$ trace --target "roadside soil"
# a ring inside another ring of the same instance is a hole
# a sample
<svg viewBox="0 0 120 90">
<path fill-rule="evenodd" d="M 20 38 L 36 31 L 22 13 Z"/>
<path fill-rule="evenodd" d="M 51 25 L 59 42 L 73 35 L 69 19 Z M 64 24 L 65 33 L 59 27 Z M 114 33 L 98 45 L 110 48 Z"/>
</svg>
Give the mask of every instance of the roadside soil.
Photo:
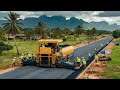
<svg viewBox="0 0 120 90">
<path fill-rule="evenodd" d="M 2 74 L 16 69 L 21 67 L 21 64 L 17 62 L 16 63 L 15 67 L 12 66 L 12 64 L 7 65 L 2 68 L 0 68 L 0 74 Z"/>
<path fill-rule="evenodd" d="M 106 65 L 107 64 L 105 63 L 109 61 L 99 61 L 97 63 L 95 62 L 94 61 L 92 65 L 91 63 L 91 65 L 84 73 L 80 78 L 85 79 L 101 79 L 102 78 L 102 74 L 105 69 Z M 109 44 L 109 45 L 104 48 L 104 49 L 109 51 L 111 54 L 112 50 L 112 49 L 114 46 L 116 39 L 115 39 L 110 43 Z"/>
</svg>

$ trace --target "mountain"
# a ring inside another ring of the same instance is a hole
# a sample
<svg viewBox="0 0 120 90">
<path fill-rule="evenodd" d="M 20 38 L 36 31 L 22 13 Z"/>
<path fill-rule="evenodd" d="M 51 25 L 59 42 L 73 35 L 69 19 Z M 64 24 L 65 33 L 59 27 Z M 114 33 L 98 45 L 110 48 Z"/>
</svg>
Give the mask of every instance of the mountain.
<svg viewBox="0 0 120 90">
<path fill-rule="evenodd" d="M 110 30 L 111 31 L 116 29 L 120 29 L 120 25 L 118 25 L 115 23 L 110 25 L 110 24 L 104 21 L 98 22 L 91 21 L 93 22 L 89 22 L 90 26 L 97 28 L 99 30 Z"/>
<path fill-rule="evenodd" d="M 76 17 L 72 17 L 68 20 L 65 20 L 67 19 L 63 16 L 56 16 L 48 17 L 45 15 L 43 15 L 38 18 L 26 18 L 22 21 L 24 25 L 23 28 L 34 28 L 32 27 L 36 26 L 36 24 L 40 21 L 44 22 L 46 25 L 46 27 L 52 28 L 59 27 L 63 29 L 68 27 L 69 28 L 73 29 L 75 26 L 84 24 L 86 24 L 84 23 L 89 24 L 81 19 L 80 20 L 75 18 Z"/>
<path fill-rule="evenodd" d="M 98 22 L 93 22 L 95 21 L 89 22 L 89 23 L 81 19 L 78 19 L 74 17 L 69 18 L 71 19 L 65 20 L 67 19 L 63 16 L 53 16 L 49 17 L 45 15 L 43 15 L 37 18 L 33 17 L 26 18 L 23 20 L 22 18 L 21 21 L 24 25 L 21 27 L 26 28 L 34 28 L 37 24 L 40 20 L 41 21 L 45 23 L 47 25 L 45 26 L 49 28 L 53 28 L 60 27 L 61 29 L 68 28 L 73 29 L 78 25 L 80 25 L 84 27 L 84 29 L 90 29 L 94 27 L 99 30 L 111 30 L 120 29 L 120 25 L 118 25 L 115 23 L 116 24 L 111 24 L 111 25 L 104 21 Z M 2 23 L 6 22 L 6 20 L 0 20 L 0 27 L 2 27 Z"/>
</svg>

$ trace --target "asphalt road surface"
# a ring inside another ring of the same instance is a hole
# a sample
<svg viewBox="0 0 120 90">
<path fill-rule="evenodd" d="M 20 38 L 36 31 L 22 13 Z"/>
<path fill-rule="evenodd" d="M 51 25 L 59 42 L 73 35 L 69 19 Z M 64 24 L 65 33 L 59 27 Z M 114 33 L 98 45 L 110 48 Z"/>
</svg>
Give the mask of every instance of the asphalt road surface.
<svg viewBox="0 0 120 90">
<path fill-rule="evenodd" d="M 19 68 L 13 71 L 8 72 L 3 74 L 0 74 L 0 79 L 74 79 L 83 69 L 83 67 L 81 67 L 81 69 L 77 71 L 72 70 L 68 69 L 60 68 L 47 68 L 32 66 L 26 66 Z M 110 36 L 110 37 L 105 38 L 96 42 L 88 44 L 88 45 L 83 46 L 76 49 L 75 48 L 74 56 L 72 56 L 70 60 L 72 61 L 70 62 L 75 62 L 73 61 L 77 58 L 75 57 L 81 57 L 79 58 L 85 57 L 85 58 L 87 62 L 88 65 L 90 63 L 92 59 L 90 60 L 88 60 L 88 52 L 90 52 L 92 56 L 95 54 L 95 50 L 93 49 L 97 48 L 99 50 L 108 44 L 106 43 L 109 42 L 114 38 Z M 103 46 L 100 45 L 103 44 Z"/>
</svg>

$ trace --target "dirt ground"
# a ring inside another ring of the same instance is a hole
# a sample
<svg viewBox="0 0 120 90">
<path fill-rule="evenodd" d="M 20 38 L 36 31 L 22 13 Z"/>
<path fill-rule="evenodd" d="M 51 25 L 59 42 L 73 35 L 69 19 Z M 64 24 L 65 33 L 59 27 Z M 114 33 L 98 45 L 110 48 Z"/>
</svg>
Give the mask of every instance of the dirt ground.
<svg viewBox="0 0 120 90">
<path fill-rule="evenodd" d="M 80 78 L 85 79 L 101 79 L 102 77 L 102 73 L 104 70 L 106 66 L 106 62 L 108 61 L 98 61 L 97 63 L 95 62 L 94 61 L 92 65 L 91 63 L 91 65 L 84 73 Z M 116 40 L 115 39 L 110 43 L 108 43 L 110 44 L 103 49 L 110 51 L 108 52 L 111 52 L 113 47 L 114 47 L 114 44 Z"/>
<path fill-rule="evenodd" d="M 22 66 L 21 65 L 21 64 L 17 62 L 15 66 L 16 67 L 12 67 L 12 64 L 7 65 L 4 67 L 0 69 L 0 74 L 2 74 L 16 69 Z"/>
</svg>

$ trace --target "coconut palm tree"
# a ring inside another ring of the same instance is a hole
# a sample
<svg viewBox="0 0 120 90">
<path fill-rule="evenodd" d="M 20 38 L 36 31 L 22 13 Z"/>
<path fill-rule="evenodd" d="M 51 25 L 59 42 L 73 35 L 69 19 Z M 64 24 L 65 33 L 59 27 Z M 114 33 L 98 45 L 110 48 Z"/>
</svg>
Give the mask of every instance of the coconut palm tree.
<svg viewBox="0 0 120 90">
<path fill-rule="evenodd" d="M 81 33 L 82 35 L 84 31 L 82 26 L 78 25 L 79 26 L 75 27 L 75 31 L 74 31 L 77 36 L 77 38 L 78 36 L 80 41 L 80 39 Z"/>
<path fill-rule="evenodd" d="M 19 21 L 21 20 L 16 19 L 20 17 L 21 16 L 15 13 L 11 12 L 7 15 L 9 16 L 4 18 L 8 21 L 5 23 L 3 23 L 3 27 L 6 31 L 8 34 L 12 34 L 14 36 L 14 40 L 17 52 L 18 55 L 19 53 L 19 51 L 17 45 L 15 36 L 17 36 L 15 35 L 21 31 L 19 30 L 23 28 L 20 27 L 20 25 L 24 25 Z"/>
<path fill-rule="evenodd" d="M 94 37 L 97 32 L 96 28 L 92 28 L 91 32 Z"/>
<path fill-rule="evenodd" d="M 71 35 L 71 30 L 69 28 L 65 28 L 64 31 L 65 36 L 69 37 L 68 36 L 70 33 Z"/>
<path fill-rule="evenodd" d="M 58 38 L 62 37 L 62 31 L 60 27 L 56 27 L 58 28 L 54 28 L 54 33 L 53 31 L 54 35 L 54 38 Z"/>
<path fill-rule="evenodd" d="M 37 26 L 35 26 L 35 34 L 39 35 L 37 36 L 39 37 L 40 35 L 42 39 L 45 38 L 45 24 L 44 23 L 40 21 L 40 22 L 37 23 Z"/>
<path fill-rule="evenodd" d="M 34 33 L 33 29 L 28 28 L 30 29 L 26 30 L 24 30 L 24 34 L 25 34 L 27 38 L 31 40 L 31 39 L 34 35 Z"/>
<path fill-rule="evenodd" d="M 89 39 L 91 35 L 91 30 L 86 30 L 85 33 L 87 37 L 88 41 L 89 44 L 90 41 Z"/>
</svg>

